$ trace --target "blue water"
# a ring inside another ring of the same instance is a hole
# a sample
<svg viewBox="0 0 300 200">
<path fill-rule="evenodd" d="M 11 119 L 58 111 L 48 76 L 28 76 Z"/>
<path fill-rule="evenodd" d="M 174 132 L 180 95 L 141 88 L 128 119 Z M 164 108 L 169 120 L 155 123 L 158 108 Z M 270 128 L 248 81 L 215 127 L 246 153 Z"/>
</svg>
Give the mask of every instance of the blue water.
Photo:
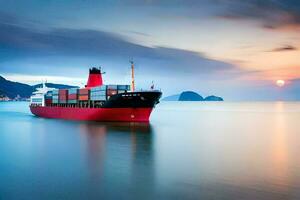
<svg viewBox="0 0 300 200">
<path fill-rule="evenodd" d="M 164 102 L 159 104 L 152 114 L 150 124 L 130 123 L 116 123 L 82 122 L 38 118 L 31 115 L 26 102 L 1 102 L 0 107 L 0 199 L 136 199 L 223 199 L 227 200 L 240 199 L 300 199 L 300 103 L 292 102 L 252 103 Z"/>
</svg>

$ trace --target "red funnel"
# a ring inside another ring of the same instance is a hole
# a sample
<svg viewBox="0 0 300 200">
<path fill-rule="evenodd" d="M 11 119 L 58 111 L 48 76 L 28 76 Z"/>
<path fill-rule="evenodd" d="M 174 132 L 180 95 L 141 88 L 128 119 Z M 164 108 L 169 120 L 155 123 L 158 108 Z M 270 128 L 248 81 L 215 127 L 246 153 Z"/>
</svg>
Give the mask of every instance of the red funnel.
<svg viewBox="0 0 300 200">
<path fill-rule="evenodd" d="M 93 68 L 89 70 L 89 75 L 88 79 L 87 84 L 85 87 L 87 88 L 99 86 L 103 85 L 103 83 L 101 69 L 95 68 Z"/>
</svg>

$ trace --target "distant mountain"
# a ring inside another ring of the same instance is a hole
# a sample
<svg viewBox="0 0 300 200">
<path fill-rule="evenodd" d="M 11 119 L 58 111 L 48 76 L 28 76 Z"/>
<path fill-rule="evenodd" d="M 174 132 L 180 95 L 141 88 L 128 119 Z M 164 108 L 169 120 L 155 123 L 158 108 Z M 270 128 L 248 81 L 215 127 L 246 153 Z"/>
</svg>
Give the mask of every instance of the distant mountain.
<svg viewBox="0 0 300 200">
<path fill-rule="evenodd" d="M 178 94 L 174 95 L 168 96 L 162 99 L 162 101 L 178 101 L 180 94 Z"/>
<path fill-rule="evenodd" d="M 208 96 L 204 98 L 199 94 L 195 92 L 191 91 L 185 91 L 180 94 L 179 94 L 168 96 L 162 99 L 162 101 L 224 101 L 222 97 L 214 96 L 215 95 Z"/>
<path fill-rule="evenodd" d="M 19 96 L 24 98 L 28 98 L 34 90 L 35 89 L 31 86 L 26 84 L 10 81 L 0 76 L 0 94 L 4 96 L 6 96 L 12 99 L 13 98 L 17 97 L 19 94 Z"/>
<path fill-rule="evenodd" d="M 212 96 L 208 96 L 204 98 L 204 101 L 224 101 L 222 97 L 217 97 L 219 96 L 210 95 Z"/>
<path fill-rule="evenodd" d="M 186 92 L 182 92 L 180 95 L 178 100 L 181 101 L 202 101 L 204 100 L 202 96 L 195 92 L 191 91 L 184 91 Z"/>
<path fill-rule="evenodd" d="M 36 88 L 43 86 L 41 85 L 43 84 L 33 85 L 33 86 L 17 82 L 15 82 L 7 80 L 1 76 L 0 77 L 0 96 L 6 96 L 12 99 L 16 98 L 18 96 L 21 98 L 28 98 L 31 96 L 32 92 L 36 90 Z M 78 87 L 76 86 L 64 85 L 60 84 L 46 83 L 46 86 L 49 87 L 59 89 L 63 88 L 67 88 Z"/>
</svg>

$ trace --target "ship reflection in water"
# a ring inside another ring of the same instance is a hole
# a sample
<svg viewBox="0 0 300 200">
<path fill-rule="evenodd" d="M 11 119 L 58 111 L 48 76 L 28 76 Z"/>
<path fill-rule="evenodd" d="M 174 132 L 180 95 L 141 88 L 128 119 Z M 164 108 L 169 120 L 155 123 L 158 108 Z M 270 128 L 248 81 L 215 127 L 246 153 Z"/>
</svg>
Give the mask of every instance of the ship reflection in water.
<svg viewBox="0 0 300 200">
<path fill-rule="evenodd" d="M 127 197 L 132 198 L 133 196 L 143 198 L 147 194 L 149 198 L 153 194 L 154 180 L 154 161 L 152 135 L 152 129 L 150 123 L 116 122 L 107 122 L 103 123 L 95 122 L 85 122 L 80 125 L 80 130 L 81 144 L 86 154 L 86 161 L 88 176 L 88 185 L 86 197 L 90 199 L 99 196 L 103 196 L 113 198 L 118 198 L 121 193 L 123 198 Z M 134 194 L 127 192 L 129 191 L 135 191 Z"/>
<path fill-rule="evenodd" d="M 109 123 L 69 121 L 53 119 L 45 119 L 32 116 L 27 109 L 26 103 L 9 103 L 0 104 L 0 199 L 222 199 L 229 200 L 242 199 L 251 200 L 256 199 L 263 200 L 300 199 L 300 159 L 299 155 L 300 137 L 300 103 L 197 103 L 163 102 L 157 106 L 151 118 L 151 123 Z"/>
</svg>

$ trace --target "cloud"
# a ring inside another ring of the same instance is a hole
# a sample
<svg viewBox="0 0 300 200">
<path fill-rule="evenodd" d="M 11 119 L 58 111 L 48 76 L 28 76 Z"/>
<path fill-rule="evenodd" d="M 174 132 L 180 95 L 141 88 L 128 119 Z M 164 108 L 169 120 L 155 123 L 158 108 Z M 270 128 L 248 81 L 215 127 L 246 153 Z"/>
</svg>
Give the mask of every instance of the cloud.
<svg viewBox="0 0 300 200">
<path fill-rule="evenodd" d="M 282 29 L 289 30 L 298 30 L 300 27 L 300 1 L 294 0 L 263 0 L 265 1 L 247 0 L 242 1 L 236 0 L 225 0 L 220 2 L 224 5 L 224 11 L 218 16 L 225 19 L 232 20 L 256 20 L 262 22 L 262 27 L 272 30 Z"/>
<path fill-rule="evenodd" d="M 47 56 L 59 57 L 64 56 L 82 58 L 86 58 L 90 57 L 114 60 L 114 61 L 134 59 L 146 61 L 151 66 L 150 70 L 157 70 L 161 72 L 184 73 L 192 73 L 196 72 L 203 73 L 212 73 L 218 71 L 234 70 L 237 68 L 230 64 L 208 58 L 197 52 L 180 49 L 164 47 L 149 47 L 134 43 L 128 39 L 118 34 L 98 30 L 78 29 L 57 28 L 49 29 L 40 29 L 30 28 L 12 23 L 0 23 L 0 63 L 20 59 L 40 58 Z"/>
<path fill-rule="evenodd" d="M 298 30 L 300 27 L 300 0 L 227 0 L 175 0 L 177 1 L 167 0 L 162 2 L 157 0 L 151 1 L 141 1 L 129 0 L 134 5 L 138 5 L 146 7 L 152 6 L 150 7 L 160 8 L 167 15 L 171 14 L 175 17 L 185 17 L 197 19 L 203 19 L 203 17 L 214 16 L 228 20 L 253 20 L 262 22 L 262 27 L 271 30 Z"/>
<path fill-rule="evenodd" d="M 150 34 L 145 33 L 137 31 L 126 31 L 129 33 L 134 34 L 140 36 L 146 37 L 150 37 Z"/>
<path fill-rule="evenodd" d="M 277 48 L 275 48 L 269 51 L 270 52 L 282 52 L 289 51 L 293 51 L 297 50 L 297 48 L 291 45 L 287 45 Z"/>
</svg>

